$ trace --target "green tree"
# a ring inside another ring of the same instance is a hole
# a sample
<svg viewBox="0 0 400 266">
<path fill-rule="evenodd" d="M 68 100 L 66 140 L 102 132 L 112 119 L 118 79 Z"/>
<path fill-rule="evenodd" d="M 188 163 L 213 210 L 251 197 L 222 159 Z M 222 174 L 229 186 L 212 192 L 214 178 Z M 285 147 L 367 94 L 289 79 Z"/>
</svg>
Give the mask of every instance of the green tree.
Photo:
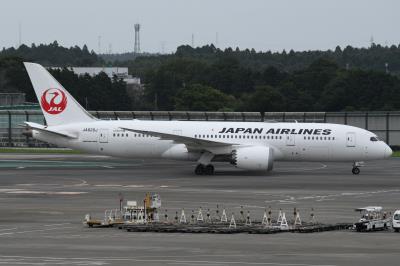
<svg viewBox="0 0 400 266">
<path fill-rule="evenodd" d="M 194 84 L 187 87 L 181 89 L 175 98 L 175 109 L 178 110 L 203 111 L 212 111 L 229 110 L 233 110 L 235 100 L 233 96 L 226 95 L 220 91 L 208 86 L 206 86 L 199 84 Z"/>
<path fill-rule="evenodd" d="M 257 86 L 255 92 L 247 96 L 245 96 L 243 109 L 247 111 L 261 112 L 270 111 L 285 111 L 285 102 L 284 98 L 277 88 L 266 85 L 264 86 Z"/>
</svg>

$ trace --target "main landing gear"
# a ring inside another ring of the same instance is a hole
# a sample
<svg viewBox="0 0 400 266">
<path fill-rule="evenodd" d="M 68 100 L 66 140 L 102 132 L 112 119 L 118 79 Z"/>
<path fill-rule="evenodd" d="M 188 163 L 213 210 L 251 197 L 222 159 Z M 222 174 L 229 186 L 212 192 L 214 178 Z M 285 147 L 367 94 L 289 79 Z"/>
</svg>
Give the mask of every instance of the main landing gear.
<svg viewBox="0 0 400 266">
<path fill-rule="evenodd" d="M 364 166 L 363 162 L 354 162 L 353 165 L 352 172 L 354 175 L 358 175 L 360 172 L 360 168 L 358 168 Z"/>
<path fill-rule="evenodd" d="M 210 163 L 212 159 L 214 156 L 215 155 L 210 152 L 206 151 L 202 153 L 198 161 L 199 164 L 196 166 L 195 170 L 195 174 L 198 175 L 214 175 L 214 166 L 211 164 Z"/>
<path fill-rule="evenodd" d="M 198 175 L 214 175 L 214 166 L 211 164 L 206 165 L 202 164 L 198 164 L 195 169 L 195 174 Z"/>
</svg>

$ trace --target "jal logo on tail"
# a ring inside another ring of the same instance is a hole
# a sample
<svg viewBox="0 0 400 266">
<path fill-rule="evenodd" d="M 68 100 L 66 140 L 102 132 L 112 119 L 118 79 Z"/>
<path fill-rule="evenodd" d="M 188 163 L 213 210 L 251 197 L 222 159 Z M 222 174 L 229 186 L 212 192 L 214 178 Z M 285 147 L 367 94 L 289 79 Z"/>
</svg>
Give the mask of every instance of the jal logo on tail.
<svg viewBox="0 0 400 266">
<path fill-rule="evenodd" d="M 62 90 L 55 88 L 50 88 L 45 91 L 42 95 L 41 100 L 41 104 L 44 111 L 50 114 L 58 114 L 64 111 L 67 105 L 67 98 L 65 94 Z"/>
</svg>

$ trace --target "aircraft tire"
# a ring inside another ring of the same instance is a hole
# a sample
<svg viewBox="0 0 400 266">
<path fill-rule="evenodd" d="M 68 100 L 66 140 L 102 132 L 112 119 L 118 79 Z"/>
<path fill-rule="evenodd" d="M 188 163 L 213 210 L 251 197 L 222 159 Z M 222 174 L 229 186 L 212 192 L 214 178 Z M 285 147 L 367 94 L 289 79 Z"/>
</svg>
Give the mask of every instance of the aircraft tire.
<svg viewBox="0 0 400 266">
<path fill-rule="evenodd" d="M 195 169 L 195 174 L 198 175 L 204 175 L 205 173 L 205 166 L 202 164 L 198 164 Z"/>
<path fill-rule="evenodd" d="M 214 175 L 214 166 L 211 164 L 207 164 L 209 165 L 205 166 L 205 174 L 208 175 Z"/>
<path fill-rule="evenodd" d="M 360 173 L 360 169 L 357 167 L 353 167 L 352 172 L 354 175 L 358 175 Z"/>
</svg>

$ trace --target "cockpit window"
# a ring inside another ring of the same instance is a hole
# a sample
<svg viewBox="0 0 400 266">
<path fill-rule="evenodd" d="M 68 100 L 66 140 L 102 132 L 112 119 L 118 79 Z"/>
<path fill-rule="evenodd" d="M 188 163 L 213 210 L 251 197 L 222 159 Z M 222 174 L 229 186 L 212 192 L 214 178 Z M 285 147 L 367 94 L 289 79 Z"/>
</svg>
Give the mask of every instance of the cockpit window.
<svg viewBox="0 0 400 266">
<path fill-rule="evenodd" d="M 379 141 L 378 137 L 374 136 L 375 137 L 371 137 L 370 140 L 371 141 Z"/>
</svg>

